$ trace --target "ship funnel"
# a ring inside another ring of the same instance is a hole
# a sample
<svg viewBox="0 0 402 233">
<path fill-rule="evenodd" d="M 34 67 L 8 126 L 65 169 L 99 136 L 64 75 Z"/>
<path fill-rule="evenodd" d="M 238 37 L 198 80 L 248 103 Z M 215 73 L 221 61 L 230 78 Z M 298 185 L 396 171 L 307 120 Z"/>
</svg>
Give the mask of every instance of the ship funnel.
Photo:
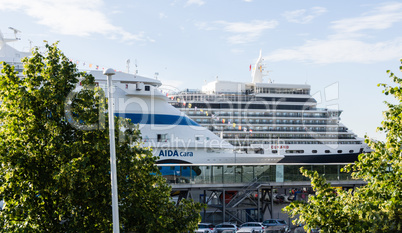
<svg viewBox="0 0 402 233">
<path fill-rule="evenodd" d="M 259 58 L 257 60 L 252 71 L 252 83 L 261 83 L 263 82 L 262 78 L 263 76 L 263 72 L 262 74 L 263 68 L 264 68 L 262 63 L 263 59 L 262 58 L 262 50 L 260 50 Z"/>
</svg>

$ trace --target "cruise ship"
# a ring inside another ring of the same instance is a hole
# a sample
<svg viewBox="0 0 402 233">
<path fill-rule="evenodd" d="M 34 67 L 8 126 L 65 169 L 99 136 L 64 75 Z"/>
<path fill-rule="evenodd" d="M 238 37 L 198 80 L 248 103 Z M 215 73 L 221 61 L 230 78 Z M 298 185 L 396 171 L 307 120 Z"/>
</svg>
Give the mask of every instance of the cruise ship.
<svg viewBox="0 0 402 233">
<path fill-rule="evenodd" d="M 116 72 L 112 79 L 112 86 L 114 106 L 114 115 L 129 118 L 135 124 L 137 124 L 141 132 L 143 146 L 152 148 L 152 153 L 159 158 L 158 163 L 207 165 L 254 164 L 268 164 L 275 163 L 284 158 L 280 153 L 274 154 L 270 151 L 263 148 L 255 148 L 254 150 L 242 151 L 237 150 L 234 146 L 191 119 L 176 108 L 169 104 L 167 96 L 161 92 L 159 88 L 162 84 L 159 80 L 121 72 Z M 22 68 L 21 58 L 31 55 L 29 53 L 23 53 L 11 47 L 6 43 L 18 40 L 17 36 L 11 39 L 6 39 L 0 32 L 0 60 L 15 66 L 17 71 L 21 74 Z M 107 78 L 102 71 L 96 70 L 92 70 L 87 72 L 94 76 L 96 83 L 107 92 Z M 81 124 L 82 122 L 78 120 L 71 119 L 70 123 Z M 78 86 L 76 92 L 84 87 Z M 86 126 L 76 125 L 82 129 Z M 14 30 L 16 35 L 18 30 Z"/>
<path fill-rule="evenodd" d="M 170 103 L 200 125 L 205 127 L 230 143 L 239 151 L 247 153 L 258 148 L 262 148 L 270 153 L 285 155 L 279 163 L 350 163 L 356 161 L 359 154 L 371 151 L 362 138 L 358 138 L 353 132 L 340 122 L 341 110 L 337 110 L 322 108 L 317 108 L 317 102 L 310 93 L 310 85 L 302 84 L 284 84 L 269 82 L 263 82 L 264 70 L 263 58 L 260 50 L 260 55 L 253 69 L 249 68 L 252 72 L 252 82 L 248 83 L 244 82 L 224 81 L 218 80 L 205 84 L 201 90 L 184 90 L 170 95 Z"/>
</svg>

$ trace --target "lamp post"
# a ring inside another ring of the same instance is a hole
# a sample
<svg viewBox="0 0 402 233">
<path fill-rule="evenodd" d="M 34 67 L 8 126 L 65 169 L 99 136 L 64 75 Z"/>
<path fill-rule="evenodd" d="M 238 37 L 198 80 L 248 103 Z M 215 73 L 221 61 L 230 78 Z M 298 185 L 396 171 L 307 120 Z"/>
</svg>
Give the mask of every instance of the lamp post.
<svg viewBox="0 0 402 233">
<path fill-rule="evenodd" d="M 108 100 L 109 112 L 108 110 L 109 116 L 109 128 L 110 150 L 110 154 L 111 176 L 112 200 L 113 227 L 113 233 L 119 233 L 119 224 L 118 201 L 117 181 L 116 160 L 115 142 L 114 119 L 114 107 L 113 103 L 112 82 L 112 77 L 116 72 L 111 68 L 107 68 L 109 69 L 104 70 L 103 74 L 107 76 Z"/>
</svg>

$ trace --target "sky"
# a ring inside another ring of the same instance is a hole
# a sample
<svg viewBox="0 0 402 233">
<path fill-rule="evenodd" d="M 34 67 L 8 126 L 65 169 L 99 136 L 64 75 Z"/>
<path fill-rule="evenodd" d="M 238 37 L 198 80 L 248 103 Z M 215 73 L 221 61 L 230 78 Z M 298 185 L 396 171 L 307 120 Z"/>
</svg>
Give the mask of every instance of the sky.
<svg viewBox="0 0 402 233">
<path fill-rule="evenodd" d="M 382 141 L 386 136 L 375 131 L 383 119 L 382 112 L 387 109 L 383 101 L 393 101 L 392 97 L 386 97 L 377 83 L 392 84 L 385 70 L 391 70 L 401 77 L 399 69 L 402 52 L 402 1 L 367 0 L 341 1 L 286 0 L 282 1 L 258 0 L 88 0 L 0 0 L 0 29 L 6 37 L 14 37 L 10 27 L 20 30 L 20 41 L 10 44 L 15 48 L 27 51 L 33 46 L 43 47 L 46 40 L 50 43 L 59 41 L 58 47 L 82 69 L 90 69 L 89 64 L 103 68 L 110 68 L 141 75 L 160 79 L 165 87 L 180 90 L 187 88 L 200 89 L 206 83 L 217 79 L 241 82 L 251 82 L 249 66 L 256 61 L 261 49 L 268 76 L 264 77 L 264 82 L 272 81 L 278 83 L 311 85 L 311 92 L 317 99 L 320 107 L 342 109 L 341 122 L 360 137 L 368 136 Z"/>
</svg>

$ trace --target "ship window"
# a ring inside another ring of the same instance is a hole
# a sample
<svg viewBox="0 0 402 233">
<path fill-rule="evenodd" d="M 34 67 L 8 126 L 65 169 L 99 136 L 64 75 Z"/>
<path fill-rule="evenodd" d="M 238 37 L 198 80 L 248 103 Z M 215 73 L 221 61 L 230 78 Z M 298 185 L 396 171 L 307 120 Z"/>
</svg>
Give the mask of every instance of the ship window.
<svg viewBox="0 0 402 233">
<path fill-rule="evenodd" d="M 317 150 L 312 150 L 312 153 L 317 153 Z"/>
<path fill-rule="evenodd" d="M 336 152 L 341 153 L 342 153 L 342 150 L 339 150 Z"/>
<path fill-rule="evenodd" d="M 330 153 L 330 150 L 325 150 L 325 153 Z"/>
<path fill-rule="evenodd" d="M 304 150 L 287 150 L 284 152 L 289 153 L 298 153 L 301 154 L 299 153 L 304 153 Z"/>
<path fill-rule="evenodd" d="M 349 150 L 349 153 L 353 153 L 355 151 L 353 150 Z"/>
<path fill-rule="evenodd" d="M 277 154 L 278 151 L 276 150 L 272 150 L 273 155 L 274 154 Z"/>
<path fill-rule="evenodd" d="M 150 91 L 150 86 L 145 86 L 145 91 Z"/>
<path fill-rule="evenodd" d="M 167 134 L 157 134 L 157 141 L 160 142 L 166 142 L 167 140 Z"/>
</svg>

